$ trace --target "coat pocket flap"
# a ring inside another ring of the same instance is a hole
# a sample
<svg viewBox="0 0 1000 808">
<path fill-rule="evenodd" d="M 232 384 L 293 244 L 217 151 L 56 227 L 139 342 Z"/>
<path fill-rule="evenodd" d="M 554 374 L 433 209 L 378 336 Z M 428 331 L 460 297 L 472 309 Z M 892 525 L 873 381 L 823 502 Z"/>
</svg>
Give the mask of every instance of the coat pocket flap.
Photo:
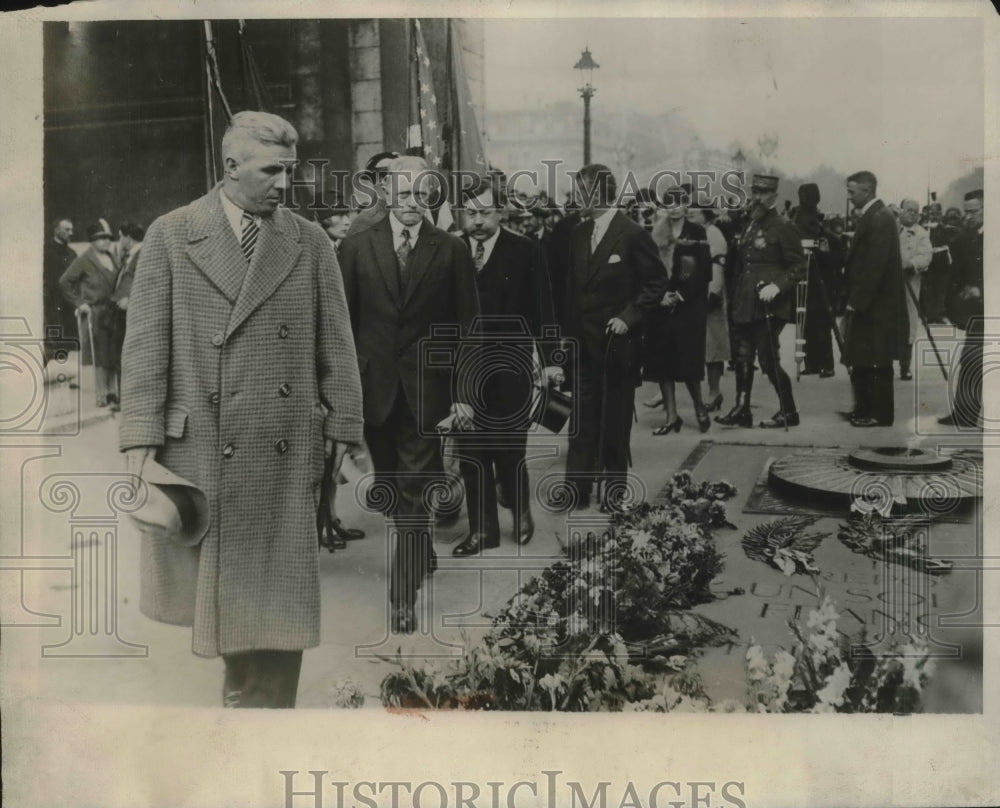
<svg viewBox="0 0 1000 808">
<path fill-rule="evenodd" d="M 165 420 L 165 433 L 167 437 L 174 438 L 182 438 L 185 433 L 188 416 L 188 412 L 177 408 L 167 409 Z"/>
</svg>

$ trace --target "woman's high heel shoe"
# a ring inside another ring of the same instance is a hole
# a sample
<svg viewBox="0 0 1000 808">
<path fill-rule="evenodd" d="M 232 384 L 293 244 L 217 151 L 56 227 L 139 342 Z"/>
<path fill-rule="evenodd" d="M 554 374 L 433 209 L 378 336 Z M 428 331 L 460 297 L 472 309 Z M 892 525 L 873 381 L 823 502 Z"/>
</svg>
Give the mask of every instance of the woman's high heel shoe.
<svg viewBox="0 0 1000 808">
<path fill-rule="evenodd" d="M 697 421 L 701 432 L 706 433 L 709 429 L 711 425 L 711 420 L 709 416 L 709 411 L 706 409 L 702 409 L 697 411 Z"/>
<path fill-rule="evenodd" d="M 720 393 L 710 401 L 706 406 L 706 412 L 709 413 L 720 411 L 723 403 L 723 395 Z"/>
<path fill-rule="evenodd" d="M 655 436 L 660 436 L 668 434 L 671 432 L 679 433 L 683 422 L 679 416 L 672 422 L 666 423 L 654 430 L 652 434 Z"/>
</svg>

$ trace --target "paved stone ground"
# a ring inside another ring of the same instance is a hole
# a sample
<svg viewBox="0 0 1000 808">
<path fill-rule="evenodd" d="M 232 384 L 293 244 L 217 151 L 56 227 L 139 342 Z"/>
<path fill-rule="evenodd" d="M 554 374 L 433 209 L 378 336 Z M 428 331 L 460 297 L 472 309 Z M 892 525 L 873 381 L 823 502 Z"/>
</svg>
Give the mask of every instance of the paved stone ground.
<svg viewBox="0 0 1000 808">
<path fill-rule="evenodd" d="M 21 537 L 21 548 L 5 552 L 27 560 L 4 569 L 3 608 L 6 618 L 5 655 L 11 674 L 27 675 L 47 701 L 195 706 L 218 706 L 223 664 L 191 655 L 189 630 L 157 624 L 138 614 L 138 537 L 127 519 L 115 525 L 107 519 L 107 492 L 124 466 L 117 449 L 117 417 L 95 408 L 84 370 L 81 391 L 70 391 L 65 381 L 50 384 L 49 435 L 3 453 L 4 472 L 19 475 L 23 488 L 21 513 L 7 517 L 6 546 Z M 638 422 L 633 429 L 633 470 L 652 498 L 703 438 L 715 441 L 694 472 L 698 478 L 729 478 L 741 489 L 730 510 L 738 529 L 717 534 L 728 561 L 717 591 L 742 587 L 747 594 L 720 598 L 703 612 L 740 630 L 744 643 L 753 635 L 771 650 L 789 640 L 783 621 L 815 602 L 808 579 L 790 578 L 745 557 L 738 543 L 745 529 L 773 517 L 741 513 L 744 502 L 766 459 L 796 447 L 910 444 L 928 447 L 978 444 L 981 436 L 938 427 L 934 418 L 948 410 L 947 391 L 930 353 L 919 351 L 915 382 L 896 382 L 896 424 L 890 428 L 854 430 L 837 413 L 851 408 L 850 388 L 843 367 L 832 380 L 805 376 L 794 386 L 803 424 L 789 431 L 712 427 L 707 435 L 699 434 L 686 392 L 678 390 L 684 426 L 680 433 L 655 438 L 650 434 L 663 416 L 641 405 L 655 392 L 650 384 L 638 391 Z M 390 666 L 378 656 L 446 656 L 488 624 L 484 614 L 501 606 L 527 577 L 559 556 L 567 518 L 536 510 L 537 538 L 519 552 L 511 540 L 509 513 L 502 516 L 505 544 L 477 560 L 451 558 L 450 546 L 462 536 L 465 521 L 435 537 L 442 567 L 424 591 L 420 632 L 409 638 L 392 637 L 388 634 L 385 529 L 381 518 L 359 509 L 346 490 L 337 502 L 344 522 L 364 529 L 369 537 L 336 554 L 322 556 L 322 645 L 305 653 L 299 700 L 301 708 L 331 706 L 334 682 L 350 677 L 367 695 L 366 707 L 378 707 L 378 685 Z M 828 588 L 854 615 L 844 617 L 879 629 L 878 596 L 893 578 L 831 538 L 815 554 Z M 966 643 L 965 661 L 944 664 L 929 706 L 940 711 L 976 711 L 981 706 L 981 672 L 974 658 L 976 629 L 958 626 L 940 640 Z M 699 666 L 711 694 L 721 697 L 741 697 L 743 649 L 710 651 Z M 972 612 L 963 622 L 974 623 L 977 588 L 969 573 L 956 573 L 934 584 L 935 609 L 942 613 Z M 565 439 L 545 434 L 532 438 L 529 451 L 533 487 L 562 470 Z M 948 525 L 939 536 L 950 551 L 963 552 L 975 547 L 975 525 Z M 91 601 L 85 587 L 72 585 L 73 563 L 98 575 L 100 593 L 109 592 L 108 601 Z M 758 376 L 754 396 L 757 421 L 775 412 L 776 400 L 767 381 Z M 78 504 L 66 499 L 57 482 L 60 477 L 73 481 L 82 493 Z M 70 555 L 71 527 L 84 530 L 86 552 Z M 727 409 L 733 397 L 733 377 L 727 373 L 722 383 Z M 585 510 L 571 518 L 598 525 L 601 514 Z M 937 334 L 946 354 L 955 345 L 947 328 Z M 786 328 L 782 351 L 790 357 L 793 337 Z M 817 528 L 835 532 L 836 520 L 826 519 Z"/>
</svg>

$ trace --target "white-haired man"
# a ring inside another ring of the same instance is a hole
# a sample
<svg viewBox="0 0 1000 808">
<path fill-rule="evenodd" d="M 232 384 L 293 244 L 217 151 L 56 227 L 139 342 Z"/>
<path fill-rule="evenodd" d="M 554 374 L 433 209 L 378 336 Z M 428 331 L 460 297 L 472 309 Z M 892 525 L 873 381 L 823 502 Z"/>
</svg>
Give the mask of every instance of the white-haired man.
<svg viewBox="0 0 1000 808">
<path fill-rule="evenodd" d="M 464 366 L 475 376 L 475 361 L 458 356 L 480 311 L 473 258 L 465 243 L 428 222 L 424 213 L 437 188 L 423 158 L 403 155 L 393 160 L 383 181 L 389 215 L 343 241 L 339 253 L 363 385 L 365 437 L 376 474 L 391 489 L 394 505 L 387 515 L 394 519 L 398 537 L 390 566 L 391 629 L 398 633 L 412 633 L 416 628 L 415 600 L 422 578 L 436 567 L 430 535 L 431 519 L 425 494 L 426 486 L 441 469 L 436 426 L 453 411 L 458 427 L 472 426 L 471 393 L 463 395 L 463 383 L 452 370 Z"/>
<path fill-rule="evenodd" d="M 221 143 L 225 177 L 207 195 L 154 221 L 147 234 L 131 290 L 123 360 L 123 407 L 119 444 L 128 457 L 129 472 L 138 475 L 154 452 L 162 465 L 201 488 L 208 497 L 212 522 L 199 546 L 187 547 L 143 535 L 142 611 L 157 620 L 192 626 L 195 654 L 225 657 L 224 705 L 240 707 L 294 707 L 303 649 L 319 644 L 320 612 L 319 569 L 314 490 L 322 474 L 324 453 L 338 464 L 348 446 L 362 439 L 361 388 L 341 277 L 333 247 L 323 230 L 280 206 L 296 156 L 297 133 L 287 121 L 270 113 L 242 112 L 235 115 Z"/>
<path fill-rule="evenodd" d="M 900 360 L 900 378 L 905 381 L 912 379 L 911 366 L 911 357 L 921 321 L 921 312 L 918 306 L 920 297 L 922 276 L 927 270 L 933 257 L 933 250 L 928 232 L 918 222 L 920 214 L 920 207 L 918 201 L 911 199 L 902 199 L 898 220 L 901 258 L 904 275 L 904 282 L 909 288 L 906 299 L 909 328 L 908 337 L 908 344 L 904 358 Z"/>
</svg>

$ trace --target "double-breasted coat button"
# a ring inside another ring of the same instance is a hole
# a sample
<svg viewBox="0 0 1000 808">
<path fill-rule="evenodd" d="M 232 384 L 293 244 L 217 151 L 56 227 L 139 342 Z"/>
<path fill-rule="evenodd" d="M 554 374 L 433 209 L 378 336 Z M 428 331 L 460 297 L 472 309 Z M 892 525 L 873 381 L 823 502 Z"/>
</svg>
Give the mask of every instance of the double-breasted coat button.
<svg viewBox="0 0 1000 808">
<path fill-rule="evenodd" d="M 216 347 L 221 347 L 224 343 L 224 337 L 222 333 L 216 333 L 212 338 L 212 344 Z"/>
<path fill-rule="evenodd" d="M 213 391 L 209 396 L 209 400 L 210 404 L 214 405 L 218 405 L 220 403 L 221 397 L 220 393 L 217 391 Z"/>
<path fill-rule="evenodd" d="M 235 453 L 235 448 L 233 444 L 229 443 L 224 446 L 222 452 L 223 457 L 228 459 L 233 457 Z"/>
<path fill-rule="evenodd" d="M 274 443 L 274 447 L 278 453 L 283 453 L 287 452 L 288 448 L 288 441 L 285 439 L 280 439 Z"/>
<path fill-rule="evenodd" d="M 289 329 L 287 325 L 281 324 L 278 331 L 279 338 L 284 339 L 288 337 L 289 333 Z"/>
<path fill-rule="evenodd" d="M 281 397 L 289 397 L 291 393 L 291 388 L 288 383 L 284 383 L 280 385 L 278 392 Z"/>
</svg>

